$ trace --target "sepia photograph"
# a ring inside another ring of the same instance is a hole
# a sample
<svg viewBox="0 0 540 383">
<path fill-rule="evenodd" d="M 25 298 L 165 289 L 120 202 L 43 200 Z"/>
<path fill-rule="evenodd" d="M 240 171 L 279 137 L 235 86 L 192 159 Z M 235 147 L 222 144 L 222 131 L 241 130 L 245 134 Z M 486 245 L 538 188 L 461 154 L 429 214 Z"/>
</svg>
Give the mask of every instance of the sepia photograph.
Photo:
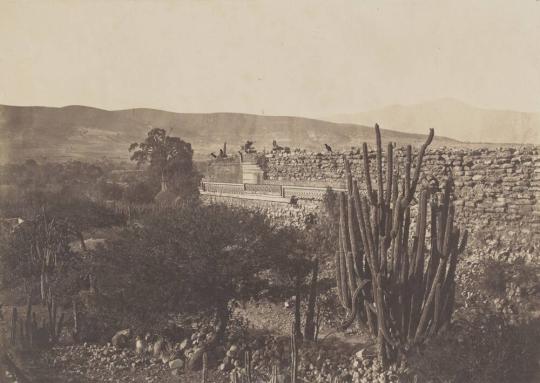
<svg viewBox="0 0 540 383">
<path fill-rule="evenodd" d="M 0 0 L 0 383 L 540 383 L 540 0 L 334 0 Z"/>
</svg>

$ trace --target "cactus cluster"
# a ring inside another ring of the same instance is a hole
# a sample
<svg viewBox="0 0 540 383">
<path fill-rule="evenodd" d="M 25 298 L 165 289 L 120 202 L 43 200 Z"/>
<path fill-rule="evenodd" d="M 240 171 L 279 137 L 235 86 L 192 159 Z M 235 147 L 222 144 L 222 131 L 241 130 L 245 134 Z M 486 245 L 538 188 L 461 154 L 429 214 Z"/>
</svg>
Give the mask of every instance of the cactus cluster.
<svg viewBox="0 0 540 383">
<path fill-rule="evenodd" d="M 455 292 L 455 273 L 458 256 L 466 246 L 467 232 L 462 233 L 454 225 L 453 182 L 451 174 L 447 175 L 443 189 L 423 185 L 417 193 L 424 155 L 434 136 L 433 128 L 418 152 L 414 168 L 411 145 L 407 147 L 404 162 L 401 166 L 394 153 L 394 144 L 388 143 L 384 170 L 380 128 L 375 124 L 376 142 L 376 157 L 375 182 L 372 182 L 367 143 L 363 144 L 364 186 L 360 192 L 358 182 L 352 176 L 348 159 L 344 156 L 347 184 L 347 192 L 340 193 L 339 250 L 336 254 L 336 279 L 339 301 L 349 314 L 341 328 L 348 328 L 356 319 L 366 326 L 377 340 L 379 358 L 384 366 L 399 361 L 408 350 L 445 328 L 450 322 L 453 309 Z"/>
</svg>

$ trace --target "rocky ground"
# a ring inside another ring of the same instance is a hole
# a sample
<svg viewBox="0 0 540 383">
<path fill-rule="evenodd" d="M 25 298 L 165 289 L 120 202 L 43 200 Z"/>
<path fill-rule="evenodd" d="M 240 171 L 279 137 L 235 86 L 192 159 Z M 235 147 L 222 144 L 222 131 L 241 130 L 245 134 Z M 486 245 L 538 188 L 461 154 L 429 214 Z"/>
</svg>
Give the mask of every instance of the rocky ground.
<svg viewBox="0 0 540 383">
<path fill-rule="evenodd" d="M 84 383 L 99 382 L 187 382 L 201 380 L 201 372 L 184 373 L 183 362 L 168 361 L 164 362 L 160 359 L 139 355 L 132 349 L 118 349 L 111 345 L 96 345 L 84 344 L 74 346 L 56 347 L 49 351 L 45 357 L 57 373 L 62 382 L 79 382 Z M 217 371 L 211 371 L 208 382 L 224 382 L 224 374 Z"/>
<path fill-rule="evenodd" d="M 45 362 L 55 370 L 61 382 L 193 382 L 202 381 L 201 364 L 190 365 L 190 358 L 199 351 L 202 344 L 213 335 L 213 328 L 208 320 L 199 319 L 188 324 L 188 330 L 183 329 L 184 339 L 166 342 L 159 338 L 147 341 L 129 336 L 125 338 L 126 342 L 111 342 L 105 345 L 85 344 L 54 347 L 44 355 Z M 246 373 L 245 358 L 247 349 L 251 358 L 253 382 L 270 382 L 272 370 L 277 367 L 279 383 L 288 381 L 291 350 L 289 333 L 291 309 L 286 305 L 266 301 L 247 304 L 237 310 L 229 326 L 230 330 L 224 345 L 215 347 L 207 352 L 208 368 L 208 382 L 229 383 L 235 373 L 239 378 Z M 347 333 L 321 333 L 318 342 L 304 342 L 298 353 L 299 376 L 302 382 L 334 382 L 337 377 L 339 382 L 402 382 L 407 370 L 383 372 L 375 357 L 374 349 L 366 343 L 368 339 L 363 335 Z M 274 326 L 268 326 L 270 318 L 274 318 Z"/>
<path fill-rule="evenodd" d="M 180 358 L 170 361 L 138 355 L 132 350 L 118 349 L 111 345 L 99 346 L 93 344 L 53 348 L 46 356 L 62 382 L 185 382 L 202 381 L 202 371 L 188 371 L 185 367 L 184 359 Z M 304 382 L 333 382 L 336 377 L 345 382 L 398 382 L 406 374 L 405 370 L 392 370 L 383 372 L 371 348 L 363 348 L 352 354 L 347 350 L 331 347 L 309 345 L 299 355 L 299 374 Z M 270 367 L 274 362 L 279 366 L 278 381 L 283 382 L 287 381 L 288 372 L 287 367 L 288 362 L 284 356 L 289 357 L 286 347 L 281 348 L 263 345 L 253 352 L 253 380 L 259 382 L 270 382 Z M 218 361 L 218 367 L 209 369 L 208 382 L 229 382 L 234 372 L 240 376 L 245 372 L 242 354 L 233 344 L 226 352 L 226 356 Z M 280 350 L 281 354 L 274 352 Z"/>
<path fill-rule="evenodd" d="M 169 346 L 170 352 L 167 357 L 151 354 L 137 354 L 133 339 L 127 348 L 117 348 L 112 345 L 83 345 L 56 347 L 47 354 L 48 362 L 65 381 L 78 382 L 194 382 L 201 381 L 201 370 L 191 371 L 186 367 L 191 356 L 198 351 L 200 346 L 212 333 L 209 323 L 200 320 L 192 323 L 192 331 L 189 336 Z M 521 264 L 519 252 L 508 253 L 504 246 L 486 241 L 481 251 L 471 252 L 460 266 L 459 284 L 468 288 L 462 290 L 455 318 L 465 318 L 480 307 L 488 307 L 505 319 L 508 325 L 516 325 L 539 316 L 538 282 L 533 275 L 524 275 L 537 272 L 536 266 L 529 263 L 530 251 L 524 247 Z M 288 369 L 290 362 L 290 340 L 288 336 L 293 311 L 288 302 L 274 302 L 262 299 L 245 303 L 236 309 L 231 333 L 225 345 L 209 352 L 208 382 L 224 383 L 232 381 L 231 374 L 241 375 L 245 372 L 244 351 L 251 350 L 253 378 L 255 382 L 269 382 L 273 365 L 279 368 L 278 382 L 288 382 Z M 299 374 L 301 382 L 335 382 L 336 377 L 341 382 L 361 383 L 376 382 L 423 382 L 436 381 L 425 377 L 417 368 L 405 368 L 383 372 L 367 337 L 359 333 L 334 333 L 329 325 L 323 326 L 317 343 L 304 343 L 299 353 Z M 482 284 L 494 282 L 494 277 L 485 265 L 486 261 L 503 262 L 503 272 L 504 286 L 497 296 L 484 293 L 490 289 Z M 467 334 L 458 332 L 454 335 L 461 338 Z M 461 339 L 460 344 L 466 343 L 466 339 Z M 432 375 L 438 376 L 436 371 L 431 371 Z M 482 331 L 482 323 L 477 330 Z"/>
<path fill-rule="evenodd" d="M 185 329 L 175 341 L 164 342 L 155 336 L 138 338 L 130 334 L 121 345 L 112 341 L 107 344 L 62 344 L 43 353 L 38 363 L 43 372 L 43 382 L 179 382 L 183 383 L 203 381 L 200 365 L 188 368 L 190 358 L 200 351 L 201 345 L 212 336 L 214 330 L 208 318 L 176 320 Z M 458 282 L 462 287 L 455 318 L 467 318 L 480 307 L 489 308 L 491 313 L 498 313 L 510 325 L 518 325 L 524 321 L 540 317 L 540 301 L 538 279 L 538 265 L 534 263 L 538 242 L 533 240 L 519 247 L 511 243 L 505 243 L 488 235 L 476 236 L 472 239 L 470 250 L 459 265 Z M 236 308 L 225 344 L 208 351 L 207 383 L 229 383 L 233 374 L 240 376 L 245 373 L 245 351 L 250 350 L 253 382 L 269 383 L 273 367 L 277 366 L 279 382 L 287 382 L 290 362 L 290 327 L 293 316 L 293 299 L 279 301 L 263 298 L 243 303 Z M 368 338 L 359 331 L 344 333 L 334 333 L 335 324 L 326 319 L 322 324 L 318 343 L 304 343 L 299 351 L 298 360 L 300 382 L 338 382 L 362 383 L 375 382 L 422 382 L 437 381 L 425 377 L 417 367 L 397 369 L 383 372 Z M 13 383 L 15 379 L 3 373 L 4 380 Z M 321 274 L 325 276 L 331 266 L 327 264 Z M 456 336 L 462 337 L 467 334 L 458 332 Z M 467 339 L 461 339 L 460 344 L 466 343 Z M 437 371 L 430 371 L 433 375 L 438 376 Z M 340 317 L 333 311 L 334 319 Z M 422 366 L 432 370 L 434 366 Z M 486 267 L 491 261 L 494 266 Z"/>
</svg>

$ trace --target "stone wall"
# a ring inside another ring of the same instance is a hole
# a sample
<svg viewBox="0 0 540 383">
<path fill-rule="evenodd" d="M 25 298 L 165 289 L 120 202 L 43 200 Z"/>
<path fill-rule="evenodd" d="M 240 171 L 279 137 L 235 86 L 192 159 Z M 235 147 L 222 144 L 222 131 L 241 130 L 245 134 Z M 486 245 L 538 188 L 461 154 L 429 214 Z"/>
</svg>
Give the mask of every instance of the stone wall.
<svg viewBox="0 0 540 383">
<path fill-rule="evenodd" d="M 455 181 L 456 211 L 457 223 L 471 230 L 477 239 L 495 240 L 507 243 L 510 249 L 533 247 L 532 253 L 540 252 L 540 147 L 522 147 L 520 148 L 459 149 L 453 148 L 431 149 L 425 155 L 423 182 L 427 182 L 433 176 L 442 179 L 446 171 L 451 170 Z M 363 186 L 363 160 L 360 149 L 345 153 L 327 153 L 323 154 L 298 151 L 288 154 L 283 153 L 267 155 L 265 170 L 266 178 L 265 183 L 289 185 L 344 187 L 344 171 L 342 155 L 346 154 L 351 164 L 351 169 L 360 186 Z M 254 201 L 247 202 L 232 198 L 228 203 L 261 210 L 282 221 L 301 222 L 305 215 L 317 211 L 315 201 L 299 201 L 299 206 L 289 206 L 272 202 Z M 395 150 L 401 166 L 404 158 L 404 150 Z M 372 177 L 375 172 L 375 152 L 370 152 L 372 168 Z"/>
<path fill-rule="evenodd" d="M 269 217 L 275 223 L 302 227 L 309 215 L 316 215 L 320 207 L 319 201 L 298 200 L 296 204 L 291 204 L 289 200 L 284 199 L 281 201 L 277 201 L 269 197 L 261 196 L 257 198 L 244 198 L 240 196 L 220 195 L 202 194 L 200 198 L 205 203 L 219 203 L 228 205 L 234 207 L 240 207 L 261 212 Z"/>
<path fill-rule="evenodd" d="M 451 170 L 455 181 L 457 199 L 468 208 L 479 212 L 506 213 L 515 218 L 531 215 L 538 206 L 540 186 L 540 147 L 531 148 L 479 149 L 472 150 L 451 148 L 428 150 L 424 158 L 424 178 L 428 179 L 432 176 L 441 177 L 446 169 Z M 357 150 L 346 153 L 330 153 L 326 154 L 302 152 L 268 155 L 266 173 L 268 183 L 294 184 L 344 187 L 344 171 L 342 155 L 346 155 L 350 162 L 352 172 L 361 185 L 363 180 L 363 161 L 361 153 Z M 396 153 L 402 166 L 404 156 L 404 150 L 398 149 Z M 375 169 L 375 152 L 370 152 L 372 169 Z"/>
</svg>

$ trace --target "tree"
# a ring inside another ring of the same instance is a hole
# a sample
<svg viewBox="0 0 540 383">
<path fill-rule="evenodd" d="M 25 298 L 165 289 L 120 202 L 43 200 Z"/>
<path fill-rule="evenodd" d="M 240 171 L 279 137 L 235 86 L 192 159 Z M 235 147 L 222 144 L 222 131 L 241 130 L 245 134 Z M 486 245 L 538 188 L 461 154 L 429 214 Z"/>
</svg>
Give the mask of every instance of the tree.
<svg viewBox="0 0 540 383">
<path fill-rule="evenodd" d="M 301 241 L 305 244 L 304 257 L 304 274 L 311 273 L 307 291 L 307 304 L 305 316 L 304 339 L 310 341 L 315 341 L 317 336 L 318 312 L 318 308 L 322 307 L 318 301 L 320 290 L 325 289 L 319 278 L 319 266 L 329 261 L 335 250 L 336 227 L 339 222 L 339 209 L 337 205 L 337 195 L 332 189 L 328 187 L 324 196 L 321 210 L 314 216 L 306 218 L 305 227 L 301 234 L 302 238 Z"/>
<path fill-rule="evenodd" d="M 63 314 L 58 318 L 59 299 L 69 294 L 70 287 L 65 282 L 73 277 L 73 266 L 77 259 L 69 247 L 70 238 L 82 238 L 66 220 L 51 218 L 43 213 L 33 219 L 24 222 L 16 228 L 14 232 L 6 238 L 7 245 L 0 258 L 0 264 L 2 271 L 2 285 L 15 286 L 22 284 L 26 292 L 28 305 L 27 321 L 26 326 L 30 325 L 31 310 L 34 290 L 39 286 L 41 301 L 47 306 L 49 335 L 52 342 L 56 342 L 63 325 Z M 26 327 L 29 332 L 30 327 Z"/>
<path fill-rule="evenodd" d="M 215 313 L 216 342 L 222 339 L 229 320 L 231 301 L 252 297 L 267 286 L 262 272 L 285 263 L 289 249 L 283 240 L 282 229 L 271 226 L 263 215 L 240 209 L 233 209 L 218 205 L 207 206 L 196 204 L 184 204 L 175 209 L 164 209 L 141 219 L 140 226 L 126 228 L 104 248 L 96 250 L 94 256 L 94 268 L 100 276 L 100 291 L 119 303 L 123 311 L 117 316 L 130 322 L 121 324 L 146 327 L 159 325 L 172 312 L 196 313 L 208 311 Z"/>
<path fill-rule="evenodd" d="M 47 307 L 50 339 L 56 341 L 63 323 L 63 314 L 58 317 L 59 308 L 70 302 L 81 288 L 83 279 L 88 276 L 88 271 L 85 267 L 85 256 L 74 250 L 72 244 L 75 240 L 80 243 L 83 253 L 86 249 L 83 233 L 88 230 L 122 224 L 125 218 L 84 197 L 51 193 L 40 192 L 39 195 L 28 194 L 11 206 L 13 212 L 22 214 L 15 214 L 25 220 L 13 230 L 0 233 L 0 287 L 15 289 L 22 286 L 28 303 L 27 319 L 29 318 L 34 299 L 38 294 Z"/>
<path fill-rule="evenodd" d="M 197 193 L 198 177 L 193 165 L 193 151 L 190 143 L 184 141 L 178 137 L 169 137 L 164 129 L 154 128 L 149 131 L 144 142 L 138 143 L 132 143 L 128 150 L 132 153 L 131 160 L 136 161 L 138 166 L 148 164 L 149 175 L 154 183 L 158 184 L 162 180 L 168 183 L 168 187 L 170 187 L 182 196 L 189 196 Z"/>
<path fill-rule="evenodd" d="M 147 182 L 137 182 L 128 186 L 128 187 L 123 193 L 123 198 L 128 202 L 138 204 L 143 204 L 152 202 L 155 196 L 159 191 L 156 185 L 151 185 Z"/>
</svg>

